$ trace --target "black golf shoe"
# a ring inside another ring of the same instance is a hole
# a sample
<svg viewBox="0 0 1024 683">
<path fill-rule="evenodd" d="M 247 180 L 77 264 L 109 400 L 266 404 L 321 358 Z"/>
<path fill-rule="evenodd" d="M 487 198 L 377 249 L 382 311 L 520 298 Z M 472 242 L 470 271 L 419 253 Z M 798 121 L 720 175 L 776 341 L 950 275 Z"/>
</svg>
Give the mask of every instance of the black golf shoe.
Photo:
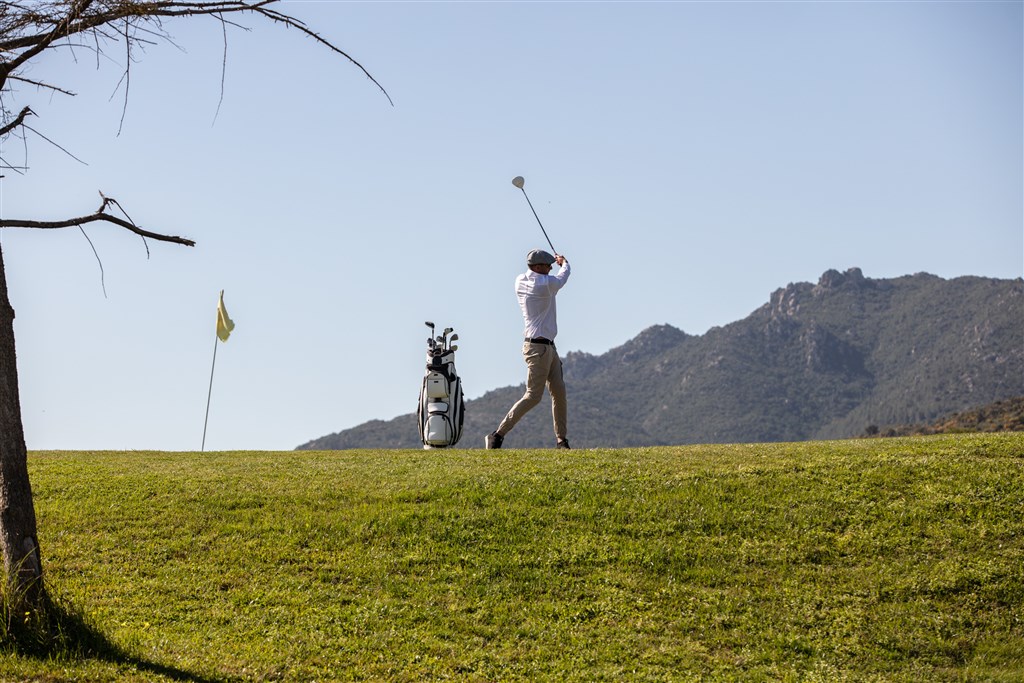
<svg viewBox="0 0 1024 683">
<path fill-rule="evenodd" d="M 495 431 L 485 436 L 485 449 L 501 449 L 503 441 L 503 436 L 499 434 Z"/>
<path fill-rule="evenodd" d="M 558 439 L 556 443 L 556 449 L 570 449 L 570 447 L 567 439 Z"/>
</svg>

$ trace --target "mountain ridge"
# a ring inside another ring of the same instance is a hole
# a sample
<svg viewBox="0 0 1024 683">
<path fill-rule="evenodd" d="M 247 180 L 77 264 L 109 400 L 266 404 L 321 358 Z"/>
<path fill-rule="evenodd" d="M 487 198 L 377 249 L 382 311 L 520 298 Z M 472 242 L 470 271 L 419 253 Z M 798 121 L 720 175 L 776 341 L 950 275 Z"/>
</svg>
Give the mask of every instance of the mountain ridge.
<svg viewBox="0 0 1024 683">
<path fill-rule="evenodd" d="M 949 413 L 1024 394 L 1024 281 L 968 276 L 946 279 L 926 273 L 883 279 L 866 278 L 858 267 L 844 271 L 827 270 L 816 283 L 791 283 L 772 292 L 767 302 L 742 319 L 694 336 L 667 324 L 650 326 L 628 341 L 599 355 L 574 350 L 562 357 L 569 396 L 570 439 L 575 447 L 649 446 L 693 443 L 787 441 L 858 436 L 870 425 L 924 423 Z M 301 444 L 298 449 L 419 448 L 416 419 L 412 413 L 388 421 L 376 420 Z M 524 389 L 523 385 L 496 388 L 467 403 L 464 436 L 458 447 L 481 447 L 484 433 L 490 432 Z M 553 446 L 547 397 L 506 437 L 506 448 Z"/>
</svg>

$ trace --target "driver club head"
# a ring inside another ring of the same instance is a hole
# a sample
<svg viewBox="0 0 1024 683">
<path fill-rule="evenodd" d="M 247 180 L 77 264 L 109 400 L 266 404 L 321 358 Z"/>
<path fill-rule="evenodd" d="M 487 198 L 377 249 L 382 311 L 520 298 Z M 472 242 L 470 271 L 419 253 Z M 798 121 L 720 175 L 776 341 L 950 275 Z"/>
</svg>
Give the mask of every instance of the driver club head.
<svg viewBox="0 0 1024 683">
<path fill-rule="evenodd" d="M 545 229 L 524 188 L 525 181 L 522 176 L 516 176 L 512 181 L 513 185 L 521 190 L 545 237 L 553 253 L 557 254 L 558 253 L 555 249 Z"/>
</svg>

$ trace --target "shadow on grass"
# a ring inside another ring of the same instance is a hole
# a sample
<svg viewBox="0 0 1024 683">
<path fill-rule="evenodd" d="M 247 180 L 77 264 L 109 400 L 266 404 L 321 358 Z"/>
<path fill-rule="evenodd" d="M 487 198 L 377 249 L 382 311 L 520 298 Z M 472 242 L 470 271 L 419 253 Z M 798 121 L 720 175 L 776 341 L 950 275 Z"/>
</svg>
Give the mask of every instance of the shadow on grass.
<svg viewBox="0 0 1024 683">
<path fill-rule="evenodd" d="M 0 651 L 38 660 L 81 661 L 96 660 L 116 665 L 131 667 L 144 672 L 160 675 L 171 680 L 198 683 L 220 683 L 226 679 L 208 677 L 142 659 L 113 643 L 72 604 L 46 591 L 41 599 L 41 604 L 29 611 L 15 611 L 6 597 L 0 605 Z"/>
</svg>

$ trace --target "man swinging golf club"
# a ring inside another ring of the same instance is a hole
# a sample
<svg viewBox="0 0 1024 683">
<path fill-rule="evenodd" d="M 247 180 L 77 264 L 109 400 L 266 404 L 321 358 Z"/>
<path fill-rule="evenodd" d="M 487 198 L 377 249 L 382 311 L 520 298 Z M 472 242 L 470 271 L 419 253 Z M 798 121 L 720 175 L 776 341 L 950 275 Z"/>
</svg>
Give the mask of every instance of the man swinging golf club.
<svg viewBox="0 0 1024 683">
<path fill-rule="evenodd" d="M 566 430 L 567 416 L 566 393 L 561 362 L 554 343 L 557 334 L 556 295 L 569 279 L 570 263 L 561 255 L 555 255 L 535 248 L 527 254 L 528 271 L 516 277 L 515 290 L 525 323 L 525 338 L 522 351 L 527 367 L 526 393 L 513 406 L 494 432 L 485 437 L 486 449 L 501 448 L 504 437 L 526 413 L 540 403 L 545 385 L 551 394 L 553 422 L 557 448 L 569 448 Z M 556 275 L 551 275 L 552 265 L 557 263 L 561 269 Z"/>
</svg>

